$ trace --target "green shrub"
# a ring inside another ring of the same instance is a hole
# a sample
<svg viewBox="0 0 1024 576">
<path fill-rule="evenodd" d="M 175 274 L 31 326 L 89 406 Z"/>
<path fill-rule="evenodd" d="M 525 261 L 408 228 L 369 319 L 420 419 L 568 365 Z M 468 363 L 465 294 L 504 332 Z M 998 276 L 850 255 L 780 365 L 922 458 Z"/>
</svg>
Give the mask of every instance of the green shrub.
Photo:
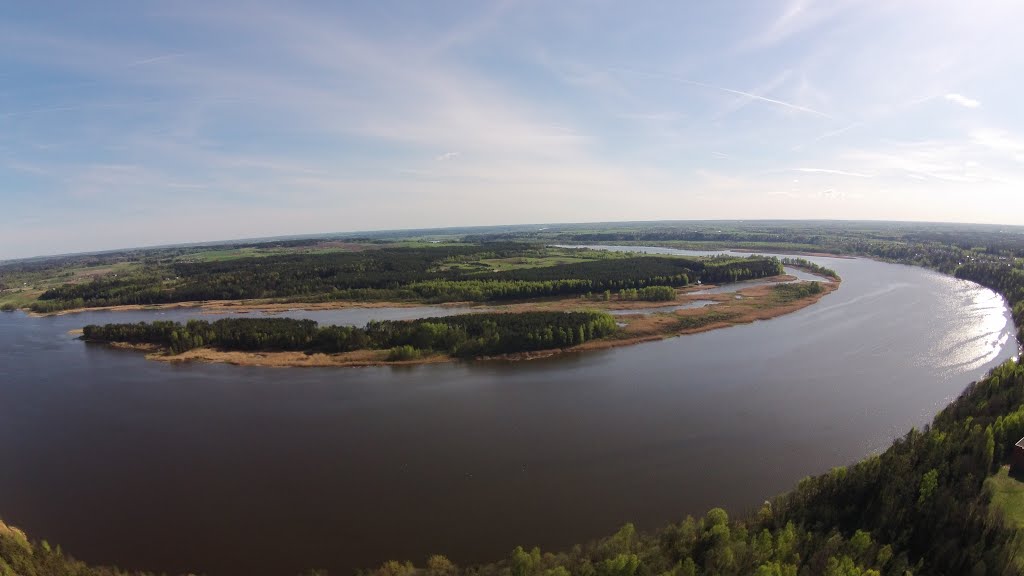
<svg viewBox="0 0 1024 576">
<path fill-rule="evenodd" d="M 387 359 L 390 361 L 401 361 L 414 360 L 421 357 L 421 351 L 409 345 L 401 345 L 390 349 Z"/>
</svg>

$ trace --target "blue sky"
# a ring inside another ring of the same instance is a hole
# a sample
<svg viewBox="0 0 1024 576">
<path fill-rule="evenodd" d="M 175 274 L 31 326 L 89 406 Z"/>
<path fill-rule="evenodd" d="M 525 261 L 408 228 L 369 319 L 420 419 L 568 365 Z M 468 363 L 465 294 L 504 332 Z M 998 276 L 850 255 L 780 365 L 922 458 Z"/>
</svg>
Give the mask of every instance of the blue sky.
<svg viewBox="0 0 1024 576">
<path fill-rule="evenodd" d="M 747 2 L 537 1 L 477 2 L 225 2 L 10 2 L 0 19 L 0 258 L 216 239 L 371 229 L 581 221 L 729 218 L 815 218 L 929 220 L 1024 224 L 1024 109 L 1020 105 L 1024 4 L 1017 1 L 760 0 Z"/>
</svg>

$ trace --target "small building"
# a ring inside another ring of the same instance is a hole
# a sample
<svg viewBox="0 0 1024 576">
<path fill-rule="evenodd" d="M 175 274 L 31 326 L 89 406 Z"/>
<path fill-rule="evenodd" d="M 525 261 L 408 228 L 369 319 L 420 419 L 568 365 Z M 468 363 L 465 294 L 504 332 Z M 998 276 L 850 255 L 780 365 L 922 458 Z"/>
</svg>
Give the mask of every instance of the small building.
<svg viewBox="0 0 1024 576">
<path fill-rule="evenodd" d="M 1014 450 L 1011 458 L 1010 469 L 1010 474 L 1012 475 L 1024 477 L 1024 437 L 1014 446 Z"/>
</svg>

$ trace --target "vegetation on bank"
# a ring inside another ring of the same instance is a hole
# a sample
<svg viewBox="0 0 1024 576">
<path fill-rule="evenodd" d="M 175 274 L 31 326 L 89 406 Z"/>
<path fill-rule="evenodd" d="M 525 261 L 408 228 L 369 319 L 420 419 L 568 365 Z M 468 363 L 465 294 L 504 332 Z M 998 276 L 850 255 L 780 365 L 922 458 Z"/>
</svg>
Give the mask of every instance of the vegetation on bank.
<svg viewBox="0 0 1024 576">
<path fill-rule="evenodd" d="M 835 280 L 841 280 L 838 274 L 835 270 L 820 265 L 802 258 L 796 258 L 786 257 L 781 259 L 782 265 L 792 266 L 806 270 L 814 274 Z"/>
<path fill-rule="evenodd" d="M 434 353 L 443 353 L 458 357 L 477 357 L 570 347 L 614 334 L 618 328 L 612 316 L 601 312 L 522 312 L 518 313 L 472 314 L 404 321 L 380 321 L 368 323 L 365 327 L 335 326 L 319 326 L 316 321 L 285 318 L 232 318 L 213 321 L 193 320 L 186 323 L 159 321 L 150 323 L 90 325 L 83 328 L 83 338 L 90 341 L 156 345 L 176 354 L 206 346 L 226 351 L 294 351 L 332 354 L 366 349 L 389 350 L 390 360 L 410 360 Z"/>
<path fill-rule="evenodd" d="M 634 288 L 620 290 L 617 295 L 619 300 L 652 301 L 671 301 L 676 299 L 676 291 L 670 286 L 649 286 L 638 289 Z"/>
<path fill-rule="evenodd" d="M 203 301 L 280 298 L 305 301 L 372 300 L 436 302 L 518 300 L 647 288 L 651 286 L 680 287 L 699 282 L 718 283 L 760 278 L 781 274 L 783 266 L 777 259 L 753 256 L 700 259 L 622 254 L 593 256 L 585 261 L 574 250 L 571 261 L 549 265 L 522 265 L 498 271 L 475 267 L 471 264 L 504 259 L 518 261 L 529 255 L 567 252 L 524 243 L 504 244 L 461 244 L 418 247 L 387 247 L 357 252 L 295 253 L 248 258 L 175 263 L 164 266 L 149 266 L 124 274 L 98 277 L 88 282 L 66 284 L 44 291 L 30 307 L 35 312 L 45 313 L 77 308 Z"/>
<path fill-rule="evenodd" d="M 1009 475 L 1009 466 L 1004 466 L 997 473 L 986 480 L 985 489 L 989 492 L 994 513 L 1001 515 L 1006 522 L 1020 529 L 1024 529 L 1024 478 L 1020 474 L 1016 477 Z"/>
<path fill-rule="evenodd" d="M 823 288 L 820 282 L 799 282 L 797 283 L 791 283 L 779 284 L 772 286 L 773 296 L 779 302 L 790 302 L 822 293 Z"/>
<path fill-rule="evenodd" d="M 112 568 L 98 567 L 91 567 L 64 554 L 60 547 L 52 547 L 46 541 L 36 542 L 30 541 L 25 533 L 0 521 L 0 576 L 128 576 L 126 572 Z M 141 573 L 131 573 L 135 576 L 145 576 Z"/>
</svg>

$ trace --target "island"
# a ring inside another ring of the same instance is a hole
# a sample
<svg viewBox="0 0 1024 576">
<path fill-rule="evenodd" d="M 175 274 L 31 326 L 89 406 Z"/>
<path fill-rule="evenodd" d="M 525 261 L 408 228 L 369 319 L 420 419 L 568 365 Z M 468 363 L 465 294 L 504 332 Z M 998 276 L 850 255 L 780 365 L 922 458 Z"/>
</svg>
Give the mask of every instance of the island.
<svg viewBox="0 0 1024 576">
<path fill-rule="evenodd" d="M 82 328 L 83 340 L 147 352 L 147 358 L 170 362 L 199 361 L 262 366 L 356 366 L 425 363 L 465 359 L 491 359 L 524 360 L 568 351 L 589 350 L 626 345 L 771 318 L 806 307 L 838 287 L 838 282 L 793 282 L 783 275 L 775 283 L 744 288 L 734 293 L 710 294 L 682 297 L 688 302 L 665 307 L 664 301 L 677 299 L 676 288 L 661 286 L 619 290 L 614 299 L 565 298 L 495 307 L 493 311 L 401 321 L 373 321 L 364 326 L 320 326 L 316 321 L 287 318 L 222 318 L 214 321 L 192 320 L 185 323 L 162 321 L 148 323 L 91 325 Z M 657 300 L 631 300 L 645 295 L 658 295 Z"/>
</svg>

